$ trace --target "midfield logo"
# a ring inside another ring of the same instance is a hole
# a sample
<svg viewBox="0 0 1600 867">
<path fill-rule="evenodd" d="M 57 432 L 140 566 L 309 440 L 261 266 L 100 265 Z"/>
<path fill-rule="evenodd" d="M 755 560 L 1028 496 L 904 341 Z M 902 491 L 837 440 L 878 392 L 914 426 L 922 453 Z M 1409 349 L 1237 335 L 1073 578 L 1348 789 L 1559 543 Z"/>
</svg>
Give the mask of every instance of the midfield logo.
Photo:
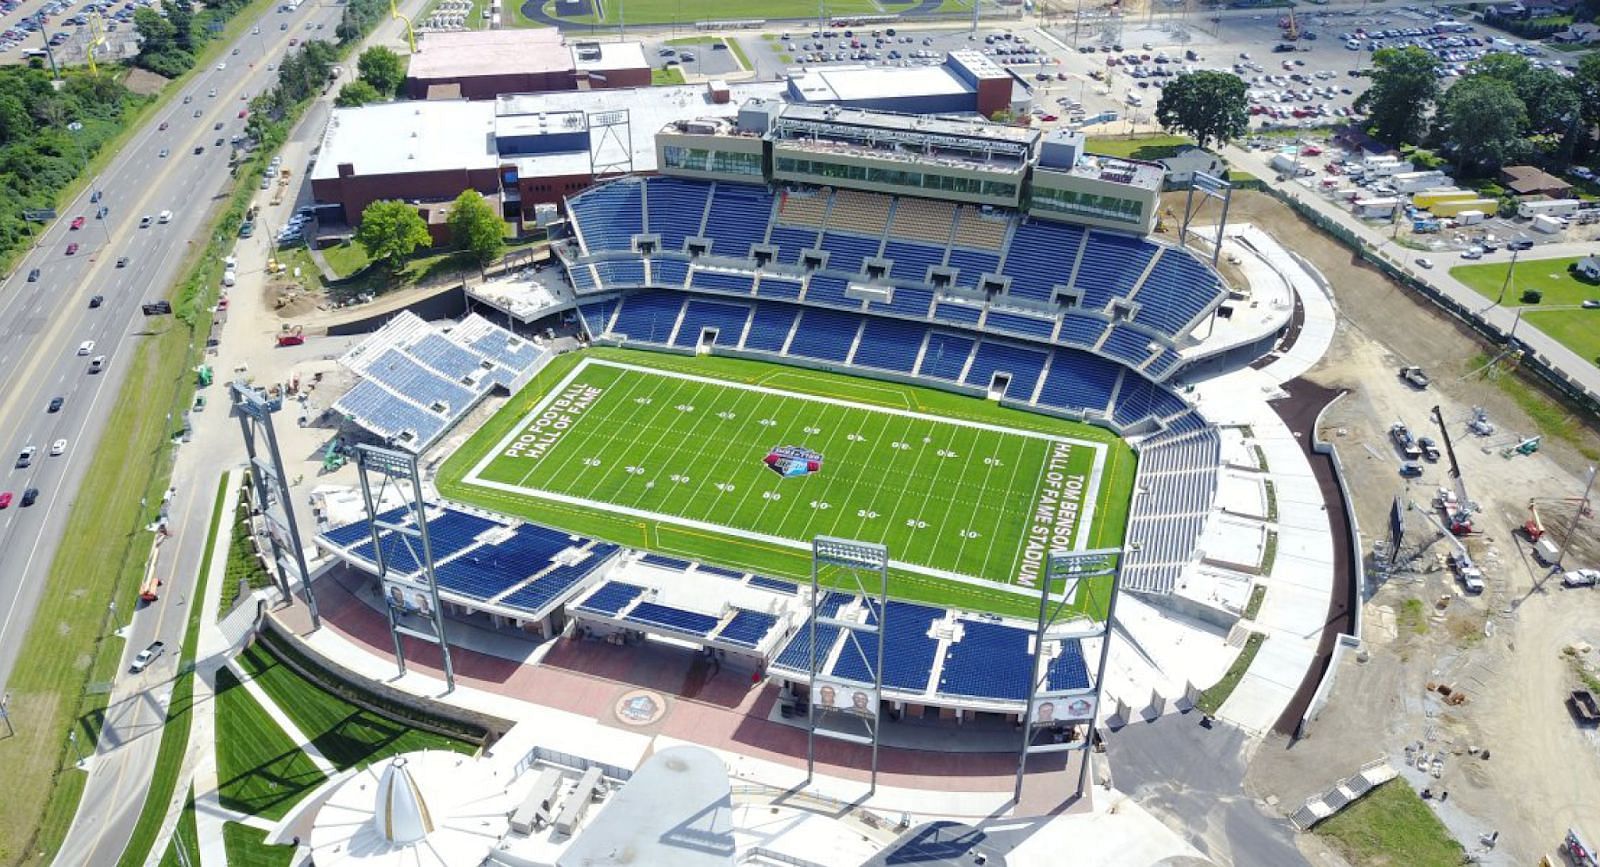
<svg viewBox="0 0 1600 867">
<path fill-rule="evenodd" d="M 781 446 L 771 449 L 763 461 L 772 470 L 785 478 L 806 476 L 820 471 L 823 457 L 820 453 L 800 447 L 788 446 Z"/>
</svg>

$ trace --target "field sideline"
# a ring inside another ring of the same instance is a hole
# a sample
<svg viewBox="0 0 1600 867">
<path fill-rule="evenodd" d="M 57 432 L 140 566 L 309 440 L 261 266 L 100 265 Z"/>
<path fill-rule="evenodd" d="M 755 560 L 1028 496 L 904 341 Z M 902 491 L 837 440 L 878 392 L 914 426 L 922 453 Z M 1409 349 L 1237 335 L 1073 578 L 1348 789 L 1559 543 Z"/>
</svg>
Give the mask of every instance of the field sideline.
<svg viewBox="0 0 1600 867">
<path fill-rule="evenodd" d="M 1062 544 L 1078 549 L 1121 545 L 1134 467 L 1130 448 L 1107 430 L 1004 408 L 971 397 L 760 362 L 601 349 L 560 356 L 442 465 L 438 477 L 441 492 L 452 499 L 641 548 L 792 578 L 809 577 L 809 538 L 818 534 L 884 542 L 890 549 L 892 595 L 947 605 L 1025 615 L 1036 613 L 1035 583 L 1043 550 Z M 813 448 L 823 455 L 816 474 L 782 477 L 762 462 L 773 446 Z M 1091 614 L 1104 607 L 1104 593 L 1091 593 L 1080 603 Z"/>
</svg>

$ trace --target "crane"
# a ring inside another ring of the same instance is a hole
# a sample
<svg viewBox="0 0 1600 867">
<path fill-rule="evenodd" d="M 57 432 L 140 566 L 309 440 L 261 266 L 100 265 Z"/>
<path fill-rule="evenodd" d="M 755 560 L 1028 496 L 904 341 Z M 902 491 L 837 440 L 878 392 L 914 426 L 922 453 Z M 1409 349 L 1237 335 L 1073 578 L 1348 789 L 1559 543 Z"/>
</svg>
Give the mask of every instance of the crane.
<svg viewBox="0 0 1600 867">
<path fill-rule="evenodd" d="M 1449 474 L 1453 482 L 1455 500 L 1452 504 L 1447 498 L 1441 498 L 1442 509 L 1450 522 L 1449 531 L 1458 536 L 1467 535 L 1473 532 L 1471 517 L 1474 509 L 1468 497 L 1461 471 L 1441 408 L 1437 404 L 1432 410 L 1432 416 L 1440 431 L 1450 466 Z"/>
<path fill-rule="evenodd" d="M 1415 502 L 1411 502 L 1410 507 L 1420 513 L 1424 519 L 1437 528 L 1442 536 L 1447 539 L 1452 548 L 1450 562 L 1460 578 L 1465 589 L 1470 593 L 1481 593 L 1485 587 L 1481 570 L 1474 563 L 1467 549 L 1458 537 L 1453 524 L 1448 531 L 1438 518 L 1429 511 L 1419 508 Z"/>
<path fill-rule="evenodd" d="M 1287 41 L 1293 42 L 1298 40 L 1301 35 L 1297 20 L 1293 6 L 1290 6 L 1287 17 L 1280 19 L 1280 25 L 1283 31 L 1283 38 Z"/>
<path fill-rule="evenodd" d="M 1535 501 L 1529 500 L 1528 507 L 1529 517 L 1522 527 L 1530 541 L 1536 542 L 1544 535 L 1545 530 Z"/>
</svg>

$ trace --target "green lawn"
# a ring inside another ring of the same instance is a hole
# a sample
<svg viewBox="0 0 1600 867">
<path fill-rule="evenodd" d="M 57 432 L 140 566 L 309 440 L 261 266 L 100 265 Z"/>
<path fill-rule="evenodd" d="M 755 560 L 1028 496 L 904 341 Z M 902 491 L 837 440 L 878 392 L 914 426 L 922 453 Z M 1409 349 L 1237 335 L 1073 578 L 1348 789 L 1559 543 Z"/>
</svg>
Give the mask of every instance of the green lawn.
<svg viewBox="0 0 1600 867">
<path fill-rule="evenodd" d="M 248 524 L 246 520 L 248 506 L 242 495 L 237 509 L 230 519 L 229 528 L 231 539 L 228 551 L 227 564 L 218 617 L 225 617 L 233 608 L 240 594 L 241 585 L 254 589 L 263 589 L 273 586 L 273 578 L 254 551 Z"/>
<path fill-rule="evenodd" d="M 1266 636 L 1261 633 L 1252 633 L 1248 638 L 1245 645 L 1231 666 L 1217 683 L 1202 692 L 1196 704 L 1201 711 L 1207 714 L 1215 714 L 1226 701 L 1249 668 Z"/>
<path fill-rule="evenodd" d="M 1583 300 L 1600 299 L 1600 286 L 1581 282 L 1571 275 L 1567 267 L 1578 261 L 1580 257 L 1519 260 L 1503 303 L 1510 307 L 1520 304 L 1519 298 L 1524 289 L 1535 289 L 1543 292 L 1542 306 L 1579 305 Z M 1505 263 L 1463 265 L 1452 268 L 1449 273 L 1490 301 L 1498 297 L 1510 265 Z"/>
<path fill-rule="evenodd" d="M 1586 300 L 1600 299 L 1600 286 L 1579 281 L 1566 269 L 1580 257 L 1519 261 L 1502 301 L 1507 307 L 1522 305 L 1524 320 L 1584 358 L 1600 365 L 1600 310 L 1572 309 L 1557 310 L 1541 309 L 1548 307 L 1575 307 Z M 1460 265 L 1451 269 L 1450 274 L 1490 301 L 1498 298 L 1510 267 L 1508 263 Z M 1538 305 L 1523 305 L 1520 300 L 1523 290 L 1534 289 L 1544 293 Z"/>
<path fill-rule="evenodd" d="M 474 744 L 408 727 L 354 705 L 310 682 L 282 663 L 259 643 L 248 647 L 237 659 L 238 663 L 294 722 L 324 756 L 341 770 L 351 767 L 362 767 L 388 756 L 425 749 L 448 750 L 469 754 L 476 751 Z"/>
<path fill-rule="evenodd" d="M 319 251 L 335 274 L 342 278 L 352 276 L 370 264 L 370 260 L 364 248 L 350 241 L 346 241 L 334 246 L 328 247 Z"/>
<path fill-rule="evenodd" d="M 674 65 L 663 68 L 652 69 L 651 84 L 655 86 L 665 86 L 680 85 L 685 83 L 685 78 L 680 66 Z"/>
<path fill-rule="evenodd" d="M 1091 153 L 1132 159 L 1153 160 L 1173 155 L 1179 146 L 1193 144 L 1192 140 L 1182 136 L 1159 134 L 1155 135 L 1100 137 L 1090 137 L 1085 148 Z"/>
<path fill-rule="evenodd" d="M 1396 779 L 1382 785 L 1337 814 L 1316 826 L 1313 832 L 1325 838 L 1354 865 L 1404 865 L 1408 867 L 1453 867 L 1462 863 L 1463 847 L 1454 839 L 1428 806 L 1404 780 Z"/>
<path fill-rule="evenodd" d="M 599 0 L 600 14 L 561 18 L 562 21 L 577 24 L 617 24 L 619 11 L 625 16 L 627 24 L 632 25 L 763 19 L 816 18 L 817 5 L 800 0 L 675 0 L 626 0 L 620 5 L 612 0 Z M 868 15 L 882 14 L 882 8 L 870 0 L 832 0 L 827 9 L 829 16 Z M 554 15 L 554 2 L 545 4 L 544 11 Z"/>
<path fill-rule="evenodd" d="M 181 815 L 175 834 L 161 860 L 160 867 L 184 867 L 185 863 L 192 865 L 198 861 L 199 850 L 193 793 L 191 788 L 186 805 Z M 180 844 L 188 861 L 181 860 L 177 850 Z"/>
<path fill-rule="evenodd" d="M 217 672 L 215 701 L 217 770 L 221 805 L 226 808 L 270 819 L 281 819 L 298 799 L 323 782 L 324 777 L 307 755 L 295 744 L 244 688 L 230 670 L 224 668 Z"/>
<path fill-rule="evenodd" d="M 165 724 L 162 728 L 157 760 L 139 819 L 118 863 L 120 867 L 138 867 L 146 862 L 177 785 L 177 779 L 189 741 L 190 723 L 189 713 L 193 704 L 193 665 L 197 651 L 201 605 L 194 605 L 189 608 L 188 626 L 181 650 L 182 669 L 174 685 Z M 200 579 L 195 595 L 196 599 L 204 598 L 212 557 L 213 546 L 221 527 L 222 510 L 228 475 L 219 478 L 199 573 Z M 192 793 L 185 820 L 193 825 Z"/>
<path fill-rule="evenodd" d="M 999 585 L 1030 584 L 1034 559 L 1051 535 L 1036 532 L 1038 510 L 1061 516 L 1065 538 L 1095 547 L 1120 545 L 1135 463 L 1128 447 L 1104 429 L 1007 409 L 967 396 L 744 360 L 605 350 L 559 357 L 443 466 L 440 489 L 461 500 L 634 545 L 792 577 L 809 576 L 809 551 L 797 546 L 820 534 L 884 542 L 897 564 L 890 592 L 905 598 L 1014 613 L 1036 612 L 1037 600 L 999 589 Z M 568 400 L 584 387 L 600 390 L 589 408 L 574 412 L 558 401 L 541 412 L 571 420 L 548 451 L 520 449 L 508 437 L 527 426 L 526 416 L 546 398 Z M 823 453 L 822 471 L 807 477 L 781 477 L 762 463 L 771 447 L 806 446 Z M 916 566 L 955 573 L 976 584 L 913 570 Z M 497 447 L 504 450 L 471 476 L 482 457 Z M 1092 520 L 1074 521 L 1079 506 L 1094 510 Z M 643 365 L 648 371 L 619 368 L 607 360 Z M 1097 458 L 1103 462 L 1098 489 L 1093 475 Z M 1065 491 L 1059 511 L 1051 492 Z"/>
<path fill-rule="evenodd" d="M 240 823 L 226 822 L 223 827 L 224 844 L 228 867 L 287 867 L 292 864 L 296 848 L 289 845 L 266 845 L 266 832 Z"/>
</svg>

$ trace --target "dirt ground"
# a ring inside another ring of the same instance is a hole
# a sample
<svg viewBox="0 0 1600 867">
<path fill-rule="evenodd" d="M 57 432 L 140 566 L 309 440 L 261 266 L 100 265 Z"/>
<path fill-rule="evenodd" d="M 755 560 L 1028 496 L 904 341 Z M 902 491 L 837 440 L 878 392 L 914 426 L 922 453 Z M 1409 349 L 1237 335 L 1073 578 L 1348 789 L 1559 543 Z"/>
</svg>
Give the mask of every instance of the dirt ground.
<svg viewBox="0 0 1600 867">
<path fill-rule="evenodd" d="M 1366 544 L 1387 536 L 1390 506 L 1397 495 L 1428 512 L 1439 486 L 1450 486 L 1448 459 L 1427 465 L 1423 478 L 1407 481 L 1397 475 L 1400 459 L 1386 435 L 1392 421 L 1404 421 L 1414 433 L 1444 441 L 1429 411 L 1439 405 L 1456 452 L 1469 501 L 1479 506 L 1467 545 L 1490 588 L 1481 596 L 1464 596 L 1442 559 L 1451 547 L 1418 510 L 1408 513 L 1402 566 L 1379 585 L 1370 564 L 1362 654 L 1347 657 L 1331 701 L 1306 739 L 1295 744 L 1269 739 L 1258 751 L 1247 782 L 1261 797 L 1274 796 L 1285 813 L 1381 753 L 1402 767 L 1408 745 L 1446 754 L 1442 775 L 1430 785 L 1451 795 L 1439 813 L 1470 851 L 1483 831 L 1501 831 L 1494 859 L 1528 865 L 1553 848 L 1569 823 L 1600 816 L 1600 751 L 1593 733 L 1577 729 L 1562 702 L 1575 677 L 1563 648 L 1600 643 L 1600 591 L 1563 589 L 1534 562 L 1520 530 L 1530 498 L 1538 498 L 1546 526 L 1560 539 L 1571 516 L 1586 479 L 1586 462 L 1576 447 L 1600 448 L 1592 423 L 1577 444 L 1547 438 L 1538 455 L 1502 458 L 1501 447 L 1537 430 L 1500 385 L 1469 375 L 1489 347 L 1264 194 L 1235 194 L 1229 220 L 1255 223 L 1320 270 L 1333 286 L 1341 320 L 1333 346 L 1308 379 L 1349 393 L 1326 415 L 1323 436 L 1335 442 L 1346 467 Z M 1591 524 L 1580 526 L 1566 566 L 1600 566 L 1600 549 Z M 1412 390 L 1395 373 L 1402 364 L 1423 365 L 1435 382 L 1425 393 Z M 1499 430 L 1481 439 L 1465 430 L 1473 407 L 1483 407 Z M 1308 854 L 1315 863 L 1339 863 L 1308 836 Z M 1449 704 L 1430 684 L 1466 694 L 1463 704 Z M 1600 666 L 1600 655 L 1585 649 L 1577 657 L 1591 667 Z M 1468 747 L 1489 747 L 1490 759 L 1468 755 Z"/>
</svg>

